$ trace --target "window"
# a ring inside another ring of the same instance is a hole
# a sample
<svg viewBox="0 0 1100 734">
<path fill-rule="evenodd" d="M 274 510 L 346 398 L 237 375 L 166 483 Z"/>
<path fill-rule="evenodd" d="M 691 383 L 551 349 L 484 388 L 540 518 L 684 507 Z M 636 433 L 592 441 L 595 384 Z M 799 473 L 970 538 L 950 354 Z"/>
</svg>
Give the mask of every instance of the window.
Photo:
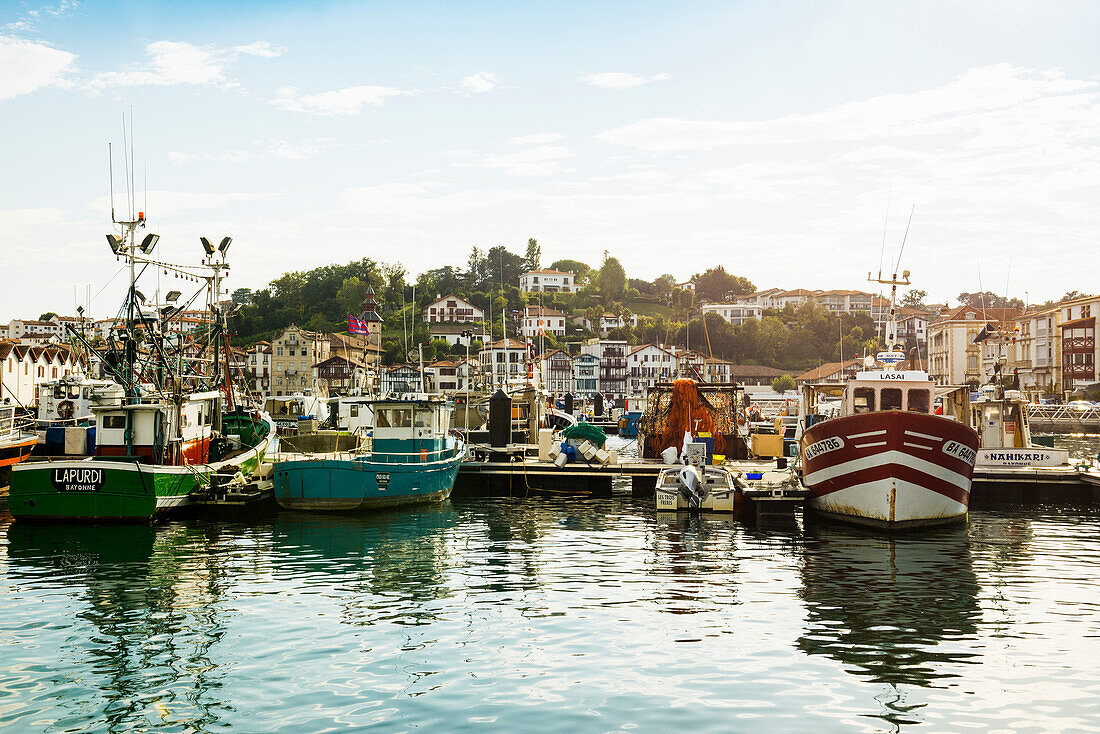
<svg viewBox="0 0 1100 734">
<path fill-rule="evenodd" d="M 417 410 L 415 414 L 415 426 L 421 428 L 431 428 L 431 411 L 425 410 Z"/>
<path fill-rule="evenodd" d="M 103 429 L 121 429 L 125 428 L 125 416 L 122 414 L 108 414 L 103 417 Z"/>
<path fill-rule="evenodd" d="M 881 395 L 881 410 L 902 410 L 902 390 L 899 388 L 887 388 L 882 390 Z"/>
<path fill-rule="evenodd" d="M 350 417 L 358 417 L 359 411 L 359 405 L 351 405 L 349 413 Z"/>
<path fill-rule="evenodd" d="M 926 389 L 910 389 L 908 392 L 908 402 L 907 409 L 912 412 L 926 413 L 930 413 L 930 392 Z"/>
<path fill-rule="evenodd" d="M 864 387 L 859 387 L 854 390 L 853 405 L 854 413 L 858 414 L 870 412 L 875 410 L 875 392 L 874 388 Z"/>
</svg>

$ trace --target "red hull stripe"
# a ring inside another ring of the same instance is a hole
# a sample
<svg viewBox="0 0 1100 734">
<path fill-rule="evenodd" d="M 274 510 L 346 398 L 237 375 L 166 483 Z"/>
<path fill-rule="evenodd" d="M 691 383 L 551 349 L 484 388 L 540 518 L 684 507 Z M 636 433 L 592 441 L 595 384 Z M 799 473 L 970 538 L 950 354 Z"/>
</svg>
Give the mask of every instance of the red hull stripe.
<svg viewBox="0 0 1100 734">
<path fill-rule="evenodd" d="M 896 478 L 925 488 L 938 493 L 964 505 L 968 505 L 969 492 L 956 485 L 908 466 L 894 463 L 882 465 L 846 474 L 811 487 L 812 496 L 821 497 L 854 486 L 877 480 Z"/>
</svg>

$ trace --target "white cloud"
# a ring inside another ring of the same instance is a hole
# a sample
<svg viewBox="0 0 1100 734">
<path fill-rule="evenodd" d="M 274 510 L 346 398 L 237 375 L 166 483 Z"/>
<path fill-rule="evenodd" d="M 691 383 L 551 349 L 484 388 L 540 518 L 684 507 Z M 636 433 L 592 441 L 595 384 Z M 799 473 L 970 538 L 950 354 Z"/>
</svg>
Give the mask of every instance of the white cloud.
<svg viewBox="0 0 1100 734">
<path fill-rule="evenodd" d="M 561 146 L 538 145 L 516 152 L 500 154 L 485 154 L 477 160 L 454 163 L 455 167 L 499 169 L 511 175 L 522 176 L 546 176 L 559 174 L 566 171 L 560 162 L 575 156 L 574 150 Z"/>
<path fill-rule="evenodd" d="M 302 95 L 297 88 L 289 87 L 278 88 L 274 99 L 270 100 L 271 104 L 282 109 L 321 115 L 359 115 L 366 105 L 382 107 L 389 97 L 416 95 L 416 91 L 383 86 L 363 85 L 310 95 Z"/>
<path fill-rule="evenodd" d="M 100 73 L 87 84 L 92 89 L 154 85 L 159 86 L 185 84 L 225 87 L 238 86 L 224 75 L 230 58 L 226 53 L 210 47 L 198 47 L 186 42 L 158 41 L 147 45 L 146 50 L 149 60 L 142 64 L 134 65 L 124 71 Z"/>
<path fill-rule="evenodd" d="M 579 82 L 598 87 L 612 89 L 628 89 L 649 83 L 653 81 L 665 80 L 671 78 L 669 74 L 663 73 L 647 76 L 641 76 L 624 72 L 604 72 L 584 74 L 577 78 Z"/>
<path fill-rule="evenodd" d="M 12 98 L 23 94 L 27 94 L 47 86 L 64 84 L 65 74 L 70 71 L 75 54 L 53 48 L 43 43 L 8 37 L 0 36 L 0 100 Z"/>
<path fill-rule="evenodd" d="M 491 91 L 501 84 L 501 80 L 496 75 L 485 71 L 480 71 L 476 73 L 462 78 L 460 82 L 462 88 L 468 92 L 477 94 L 484 93 Z"/>
<path fill-rule="evenodd" d="M 446 216 L 478 210 L 495 208 L 534 198 L 531 193 L 520 189 L 496 190 L 482 190 L 470 189 L 448 193 L 435 193 L 444 184 L 429 181 L 420 183 L 390 183 L 366 187 L 351 187 L 341 193 L 339 200 L 344 209 L 355 214 L 382 218 L 383 222 L 379 226 L 387 226 L 384 222 L 421 221 L 425 219 L 439 221 Z"/>
<path fill-rule="evenodd" d="M 514 145 L 537 145 L 553 143 L 564 138 L 560 133 L 541 133 L 511 138 L 508 142 Z"/>
<path fill-rule="evenodd" d="M 173 163 L 183 164 L 198 160 L 226 162 L 240 162 L 250 160 L 275 159 L 294 160 L 303 160 L 315 158 L 335 144 L 335 140 L 331 138 L 315 138 L 317 139 L 292 142 L 280 139 L 273 139 L 265 141 L 255 141 L 251 149 L 232 149 L 214 153 L 195 153 L 171 152 L 167 155 Z"/>
<path fill-rule="evenodd" d="M 280 56 L 285 52 L 285 47 L 277 46 L 265 41 L 258 41 L 245 45 L 234 47 L 234 50 L 240 53 L 266 58 L 274 58 Z"/>
<path fill-rule="evenodd" d="M 650 151 L 701 151 L 740 145 L 786 144 L 819 141 L 851 141 L 980 131 L 997 127 L 995 118 L 1002 115 L 1015 118 L 1038 112 L 1052 100 L 1067 96 L 1090 106 L 1095 104 L 1097 83 L 1067 79 L 1061 71 L 1023 69 L 1004 64 L 970 69 L 953 81 L 940 87 L 916 92 L 884 95 L 838 105 L 818 112 L 793 114 L 765 121 L 699 121 L 676 118 L 651 118 L 600 133 L 597 137 L 605 142 Z M 1089 128 L 1095 128 L 1098 121 L 1094 118 Z"/>
</svg>

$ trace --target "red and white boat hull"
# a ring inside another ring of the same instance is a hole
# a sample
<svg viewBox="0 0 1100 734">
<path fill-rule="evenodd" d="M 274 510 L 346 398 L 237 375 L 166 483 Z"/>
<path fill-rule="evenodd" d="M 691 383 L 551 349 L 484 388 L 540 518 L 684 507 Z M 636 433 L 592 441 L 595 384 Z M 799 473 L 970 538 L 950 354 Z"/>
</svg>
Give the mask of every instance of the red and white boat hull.
<svg viewBox="0 0 1100 734">
<path fill-rule="evenodd" d="M 882 411 L 842 417 L 820 423 L 805 431 L 801 440 L 803 482 L 812 492 L 808 505 L 815 511 L 842 520 L 891 529 L 941 524 L 965 518 L 967 512 L 974 463 L 979 442 L 977 434 L 965 425 L 939 416 L 901 411 Z"/>
</svg>

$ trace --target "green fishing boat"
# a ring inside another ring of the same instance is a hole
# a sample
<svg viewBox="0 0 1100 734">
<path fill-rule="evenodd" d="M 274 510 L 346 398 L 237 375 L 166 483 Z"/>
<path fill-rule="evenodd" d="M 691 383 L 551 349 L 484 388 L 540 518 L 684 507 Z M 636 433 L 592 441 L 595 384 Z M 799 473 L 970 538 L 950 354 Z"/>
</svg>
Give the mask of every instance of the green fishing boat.
<svg viewBox="0 0 1100 734">
<path fill-rule="evenodd" d="M 150 233 L 138 244 L 134 231 L 146 224 L 143 212 L 134 220 L 119 222 L 120 235 L 107 235 L 113 253 L 129 262 L 131 278 L 127 298 L 103 357 L 103 367 L 122 389 L 110 399 L 92 407 L 96 429 L 94 456 L 77 458 L 52 458 L 25 463 L 12 473 L 8 509 L 17 520 L 82 521 L 146 521 L 191 503 L 191 493 L 207 485 L 213 473 L 254 474 L 277 432 L 268 414 L 236 404 L 230 369 L 228 339 L 218 297 L 230 238 L 222 239 L 220 261 L 214 257 L 214 245 L 202 238 L 208 256 L 200 269 L 160 262 L 149 257 L 159 237 Z M 143 272 L 151 267 L 203 284 L 187 303 L 192 303 L 205 291 L 210 322 L 196 335 L 185 335 L 177 323 L 185 308 L 172 305 L 183 294 L 171 290 L 160 303 L 159 291 L 151 306 L 136 286 L 138 265 Z M 92 351 L 92 346 L 72 329 L 70 335 Z"/>
</svg>

